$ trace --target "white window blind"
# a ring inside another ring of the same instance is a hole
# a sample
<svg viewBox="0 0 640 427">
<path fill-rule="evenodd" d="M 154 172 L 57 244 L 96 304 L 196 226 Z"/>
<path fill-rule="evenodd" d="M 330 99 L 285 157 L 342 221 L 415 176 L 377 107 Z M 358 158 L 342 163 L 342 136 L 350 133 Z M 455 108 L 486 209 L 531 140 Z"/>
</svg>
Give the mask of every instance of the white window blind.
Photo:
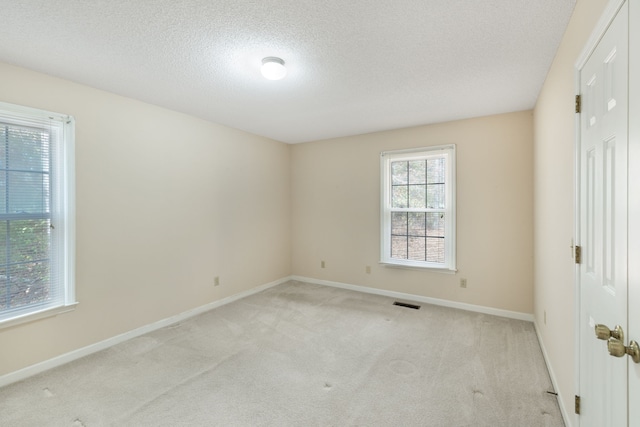
<svg viewBox="0 0 640 427">
<path fill-rule="evenodd" d="M 381 217 L 381 262 L 386 264 L 455 270 L 455 145 L 433 147 L 381 153 L 382 198 Z"/>
<path fill-rule="evenodd" d="M 0 103 L 0 324 L 18 320 L 56 308 L 71 306 L 75 303 L 73 269 L 73 118 L 30 108 Z"/>
</svg>

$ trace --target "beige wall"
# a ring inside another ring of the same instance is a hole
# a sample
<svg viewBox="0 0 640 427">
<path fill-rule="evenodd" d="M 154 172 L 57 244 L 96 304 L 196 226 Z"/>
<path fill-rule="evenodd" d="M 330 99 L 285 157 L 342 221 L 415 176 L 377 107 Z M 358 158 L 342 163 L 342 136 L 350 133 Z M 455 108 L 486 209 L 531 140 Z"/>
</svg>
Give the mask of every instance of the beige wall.
<svg viewBox="0 0 640 427">
<path fill-rule="evenodd" d="M 574 65 L 607 2 L 598 0 L 579 0 L 536 105 L 534 117 L 535 234 L 534 244 L 535 252 L 534 288 L 535 318 L 554 373 L 565 408 L 573 408 L 575 355 L 574 350 L 574 265 L 570 248 L 574 230 L 573 192 L 574 178 Z M 546 311 L 546 325 L 544 320 Z"/>
<path fill-rule="evenodd" d="M 74 312 L 0 331 L 0 375 L 4 374 L 248 289 L 288 276 L 290 271 L 290 146 L 140 102 L 0 63 L 0 100 L 72 115 L 76 117 L 77 229 L 77 297 L 80 304 Z M 213 288 L 213 276 L 220 276 L 221 286 Z"/>
<path fill-rule="evenodd" d="M 533 181 L 532 158 L 533 131 L 531 111 L 521 112 L 296 145 L 292 146 L 292 234 L 293 242 L 292 269 L 294 275 L 364 286 L 526 313 L 533 313 L 533 230 L 532 201 Z M 380 174 L 379 155 L 381 151 L 452 143 L 457 145 L 457 275 L 410 269 L 388 268 L 379 265 L 379 229 Z M 459 288 L 459 278 L 468 278 L 468 289 Z M 371 275 L 364 272 L 367 265 L 372 267 Z M 326 268 L 320 268 L 321 259 L 326 262 Z"/>
</svg>

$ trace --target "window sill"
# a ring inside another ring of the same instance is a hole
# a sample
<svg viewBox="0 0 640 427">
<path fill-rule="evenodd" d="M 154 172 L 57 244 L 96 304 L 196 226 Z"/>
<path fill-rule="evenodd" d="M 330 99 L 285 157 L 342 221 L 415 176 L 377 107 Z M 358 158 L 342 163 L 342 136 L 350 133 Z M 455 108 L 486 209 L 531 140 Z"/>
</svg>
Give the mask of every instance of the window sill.
<svg viewBox="0 0 640 427">
<path fill-rule="evenodd" d="M 48 317 L 52 317 L 75 310 L 78 303 L 76 302 L 71 304 L 49 308 L 34 312 L 25 314 L 1 321 L 0 322 L 0 329 L 4 329 L 31 322 L 43 319 Z"/>
<path fill-rule="evenodd" d="M 387 268 L 404 269 L 425 271 L 448 274 L 456 274 L 458 269 L 451 269 L 443 267 L 420 266 L 400 264 L 398 263 L 390 263 L 381 261 L 379 264 Z"/>
</svg>

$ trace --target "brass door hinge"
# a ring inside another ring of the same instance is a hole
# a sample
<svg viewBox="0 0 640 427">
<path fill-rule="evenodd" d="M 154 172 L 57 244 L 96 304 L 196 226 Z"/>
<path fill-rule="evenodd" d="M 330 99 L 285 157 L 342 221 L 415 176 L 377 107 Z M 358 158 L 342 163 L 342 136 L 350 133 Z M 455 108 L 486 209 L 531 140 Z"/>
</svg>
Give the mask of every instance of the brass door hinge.
<svg viewBox="0 0 640 427">
<path fill-rule="evenodd" d="M 580 414 L 580 396 L 575 395 L 575 412 L 576 414 Z"/>
<path fill-rule="evenodd" d="M 575 98 L 575 113 L 581 113 L 581 95 L 576 95 Z"/>
<path fill-rule="evenodd" d="M 575 254 L 574 256 L 576 265 L 577 264 L 581 264 L 581 246 L 576 245 L 575 248 Z"/>
</svg>

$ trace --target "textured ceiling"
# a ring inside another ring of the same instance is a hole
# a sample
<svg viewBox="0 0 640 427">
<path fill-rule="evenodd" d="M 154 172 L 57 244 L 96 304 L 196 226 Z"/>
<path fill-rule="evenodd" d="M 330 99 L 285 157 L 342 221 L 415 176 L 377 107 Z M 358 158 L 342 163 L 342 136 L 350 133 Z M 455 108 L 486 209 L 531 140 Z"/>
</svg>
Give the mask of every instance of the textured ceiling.
<svg viewBox="0 0 640 427">
<path fill-rule="evenodd" d="M 285 142 L 293 143 L 528 109 L 533 107 L 575 4 L 575 0 L 129 0 L 0 0 L 0 60 L 183 112 Z M 278 56 L 284 59 L 289 72 L 286 79 L 269 82 L 259 74 L 262 57 Z"/>
</svg>

